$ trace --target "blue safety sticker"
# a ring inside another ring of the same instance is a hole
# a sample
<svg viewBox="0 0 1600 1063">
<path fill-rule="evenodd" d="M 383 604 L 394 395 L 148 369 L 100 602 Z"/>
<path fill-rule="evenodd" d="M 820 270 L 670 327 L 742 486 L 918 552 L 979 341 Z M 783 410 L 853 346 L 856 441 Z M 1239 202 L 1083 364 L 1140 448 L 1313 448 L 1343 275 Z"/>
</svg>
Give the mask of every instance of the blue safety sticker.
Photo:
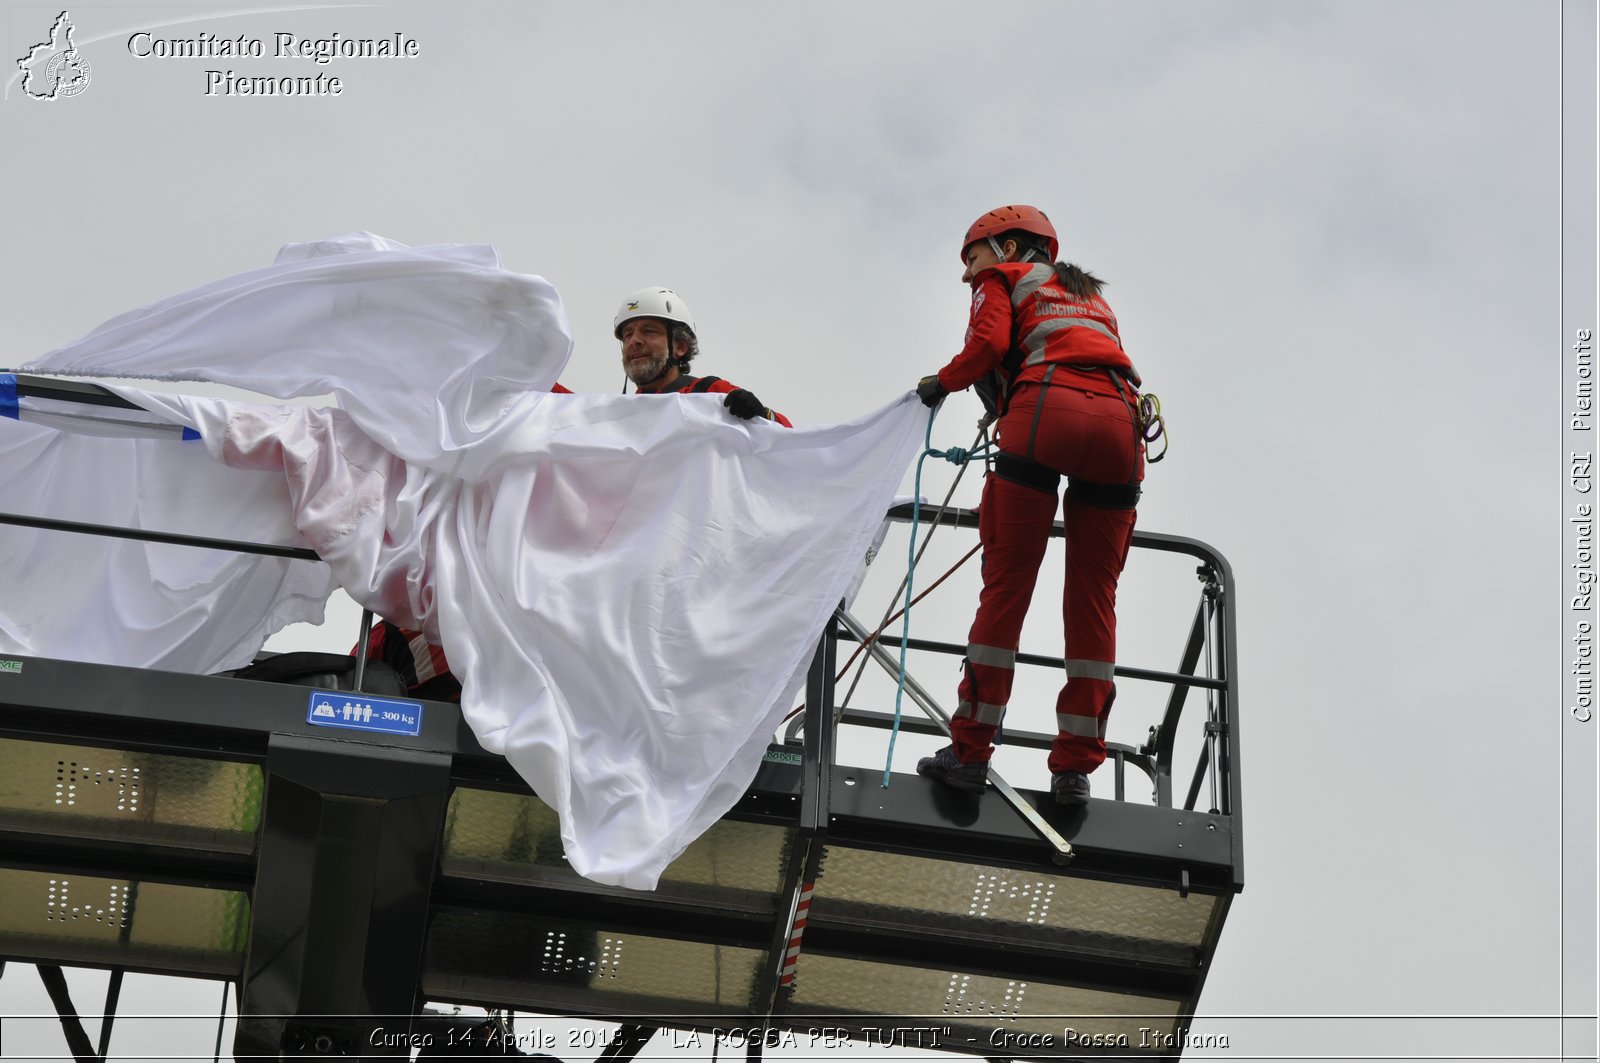
<svg viewBox="0 0 1600 1063">
<path fill-rule="evenodd" d="M 415 736 L 420 733 L 423 705 L 419 702 L 382 697 L 360 692 L 337 692 L 317 690 L 310 695 L 307 722 L 315 725 L 402 735 Z"/>
<path fill-rule="evenodd" d="M 0 374 L 0 416 L 7 417 L 20 420 L 16 379 L 14 374 Z"/>
</svg>

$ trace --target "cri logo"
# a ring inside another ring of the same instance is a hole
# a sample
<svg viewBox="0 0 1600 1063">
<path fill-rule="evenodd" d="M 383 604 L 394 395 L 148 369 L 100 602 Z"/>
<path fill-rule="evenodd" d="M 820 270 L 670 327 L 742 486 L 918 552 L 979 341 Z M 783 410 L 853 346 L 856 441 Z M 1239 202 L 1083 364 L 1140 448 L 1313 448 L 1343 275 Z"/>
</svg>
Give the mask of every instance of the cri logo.
<svg viewBox="0 0 1600 1063">
<path fill-rule="evenodd" d="M 80 94 L 89 86 L 91 72 L 89 64 L 73 43 L 74 25 L 64 9 L 52 25 L 49 40 L 31 46 L 25 55 L 17 60 L 17 66 L 23 75 L 21 84 L 24 93 L 30 98 L 51 101 Z"/>
</svg>

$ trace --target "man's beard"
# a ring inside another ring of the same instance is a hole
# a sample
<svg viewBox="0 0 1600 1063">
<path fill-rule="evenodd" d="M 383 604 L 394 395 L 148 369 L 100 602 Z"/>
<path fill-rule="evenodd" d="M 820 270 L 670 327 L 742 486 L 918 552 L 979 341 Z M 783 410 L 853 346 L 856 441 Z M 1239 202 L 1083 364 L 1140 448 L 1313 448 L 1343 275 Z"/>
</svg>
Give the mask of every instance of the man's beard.
<svg viewBox="0 0 1600 1063">
<path fill-rule="evenodd" d="M 668 363 L 668 356 L 664 354 L 658 357 L 653 356 L 644 360 L 629 360 L 625 365 L 625 373 L 636 386 L 646 386 L 657 380 L 666 370 Z"/>
</svg>

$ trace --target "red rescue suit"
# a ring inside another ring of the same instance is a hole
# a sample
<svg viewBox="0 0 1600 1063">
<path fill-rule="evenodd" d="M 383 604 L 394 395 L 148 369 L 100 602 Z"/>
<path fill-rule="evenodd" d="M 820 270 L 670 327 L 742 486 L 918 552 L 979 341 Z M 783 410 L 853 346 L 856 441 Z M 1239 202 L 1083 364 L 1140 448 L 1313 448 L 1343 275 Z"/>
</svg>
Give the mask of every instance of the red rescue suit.
<svg viewBox="0 0 1600 1063">
<path fill-rule="evenodd" d="M 638 394 L 707 393 L 726 394 L 739 390 L 737 386 L 715 376 L 696 377 L 688 375 L 680 370 L 675 378 L 668 384 L 635 386 Z M 770 418 L 786 427 L 793 427 L 792 423 L 782 414 L 769 409 Z"/>
<path fill-rule="evenodd" d="M 367 647 L 367 659 L 387 663 L 406 685 L 408 692 L 414 696 L 437 701 L 460 701 L 461 685 L 451 672 L 442 647 L 432 643 L 421 633 L 379 620 L 371 627 Z M 359 650 L 359 644 L 350 651 L 353 657 Z"/>
<path fill-rule="evenodd" d="M 1000 263 L 977 273 L 965 348 L 937 374 L 947 392 L 978 384 L 1000 419 L 995 440 L 1000 453 L 985 481 L 979 515 L 983 586 L 972 628 L 952 726 L 955 751 L 961 763 L 986 763 L 1010 697 L 1020 634 L 1057 509 L 1057 473 L 1068 478 L 1063 512 L 1067 568 L 1063 603 L 1066 682 L 1056 701 L 1057 736 L 1048 759 L 1050 772 L 1090 772 L 1105 760 L 1106 723 L 1114 696 L 1116 587 L 1132 540 L 1138 485 L 1144 474 L 1144 457 L 1136 415 L 1138 376 L 1122 348 L 1114 315 L 1102 298 L 1069 295 L 1048 264 Z"/>
</svg>

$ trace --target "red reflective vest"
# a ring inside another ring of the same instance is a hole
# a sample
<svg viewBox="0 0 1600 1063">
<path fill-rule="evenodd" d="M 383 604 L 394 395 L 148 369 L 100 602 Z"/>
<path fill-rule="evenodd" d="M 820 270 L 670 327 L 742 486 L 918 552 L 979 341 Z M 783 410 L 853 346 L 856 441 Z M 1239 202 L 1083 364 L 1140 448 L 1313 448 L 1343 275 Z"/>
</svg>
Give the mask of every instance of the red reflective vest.
<svg viewBox="0 0 1600 1063">
<path fill-rule="evenodd" d="M 1099 296 L 1077 297 L 1066 292 L 1049 264 L 999 263 L 980 272 L 973 280 L 974 295 L 965 348 L 939 372 L 940 383 L 951 392 L 983 382 L 992 372 L 995 376 L 989 389 L 1004 397 L 1018 382 L 1043 380 L 1051 364 L 1089 369 L 1109 369 L 1137 386 L 1140 378 L 1120 342 L 1116 319 L 1108 304 Z"/>
</svg>

